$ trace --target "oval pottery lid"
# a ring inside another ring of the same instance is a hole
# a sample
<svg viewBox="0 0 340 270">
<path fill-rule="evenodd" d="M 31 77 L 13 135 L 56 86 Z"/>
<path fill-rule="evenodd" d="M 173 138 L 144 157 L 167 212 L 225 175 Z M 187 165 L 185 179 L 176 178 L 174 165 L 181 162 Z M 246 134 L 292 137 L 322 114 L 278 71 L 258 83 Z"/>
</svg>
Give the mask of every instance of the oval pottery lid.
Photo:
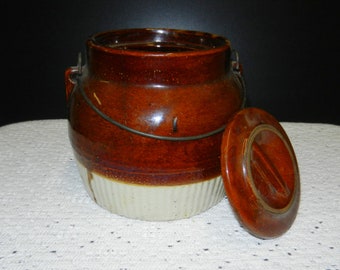
<svg viewBox="0 0 340 270">
<path fill-rule="evenodd" d="M 300 183 L 298 167 L 294 151 L 287 135 L 277 120 L 266 112 L 257 108 L 247 108 L 236 113 L 229 121 L 223 135 L 221 150 L 221 161 L 222 175 L 227 196 L 240 223 L 254 236 L 265 239 L 277 237 L 286 232 L 291 226 L 295 219 L 299 205 L 300 191 Z"/>
</svg>

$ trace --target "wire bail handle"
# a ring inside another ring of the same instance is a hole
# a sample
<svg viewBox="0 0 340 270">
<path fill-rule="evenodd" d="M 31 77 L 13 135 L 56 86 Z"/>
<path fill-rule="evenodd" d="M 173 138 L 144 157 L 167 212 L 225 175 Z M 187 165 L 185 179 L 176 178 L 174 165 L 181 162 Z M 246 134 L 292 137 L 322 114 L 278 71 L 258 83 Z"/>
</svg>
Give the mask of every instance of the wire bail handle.
<svg viewBox="0 0 340 270">
<path fill-rule="evenodd" d="M 77 66 L 72 66 L 65 70 L 65 84 L 66 96 L 66 100 L 67 102 L 69 98 L 74 89 L 76 84 L 78 83 L 78 79 L 82 74 L 83 69 L 82 64 L 82 56 L 80 52 L 79 51 L 78 56 Z"/>
<path fill-rule="evenodd" d="M 224 131 L 226 124 L 210 132 L 192 136 L 181 136 L 183 137 L 165 136 L 157 135 L 140 131 L 129 127 L 113 119 L 109 116 L 96 107 L 86 94 L 83 88 L 79 82 L 79 78 L 83 71 L 81 53 L 78 53 L 78 62 L 76 67 L 70 67 L 71 71 L 69 75 L 69 79 L 74 85 L 77 84 L 79 89 L 80 93 L 86 102 L 97 114 L 110 123 L 122 129 L 132 133 L 138 135 L 154 139 L 169 141 L 186 141 L 197 140 L 212 136 L 219 133 Z M 238 52 L 234 51 L 237 60 L 231 62 L 233 77 L 237 79 L 235 81 L 241 90 L 245 91 L 244 81 L 241 72 L 239 61 Z M 175 116 L 172 123 L 173 125 L 172 131 L 177 132 L 178 118 Z M 242 108 L 244 105 L 243 101 Z"/>
</svg>

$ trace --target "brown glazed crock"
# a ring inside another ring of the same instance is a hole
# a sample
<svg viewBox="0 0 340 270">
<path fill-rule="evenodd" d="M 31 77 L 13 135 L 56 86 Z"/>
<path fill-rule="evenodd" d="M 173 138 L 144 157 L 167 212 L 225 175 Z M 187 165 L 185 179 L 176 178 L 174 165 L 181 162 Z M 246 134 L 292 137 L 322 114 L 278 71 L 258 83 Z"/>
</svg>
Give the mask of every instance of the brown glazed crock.
<svg viewBox="0 0 340 270">
<path fill-rule="evenodd" d="M 90 37 L 87 42 L 86 64 L 82 65 L 80 61 L 77 67 L 70 67 L 65 71 L 66 92 L 69 114 L 69 136 L 79 168 L 87 190 L 92 198 L 100 205 L 114 213 L 134 218 L 149 220 L 166 220 L 184 218 L 204 211 L 220 201 L 224 195 L 221 173 L 220 156 L 223 131 L 230 116 L 242 108 L 244 103 L 244 93 L 239 71 L 231 58 L 232 52 L 230 43 L 226 38 L 208 33 L 173 29 L 125 29 L 98 33 Z M 182 190 L 182 198 L 176 198 L 178 189 Z M 133 193 L 120 194 L 132 187 Z M 212 185 L 204 185 L 213 179 L 217 181 Z M 162 193 L 163 188 L 170 192 L 169 196 Z M 147 200 L 143 207 L 149 209 L 140 209 L 143 200 Z M 193 189 L 187 188 L 196 184 L 200 184 Z M 157 214 L 153 213 L 155 208 L 159 208 Z M 174 208 L 184 208 L 179 212 Z M 120 210 L 126 206 L 129 210 Z"/>
<path fill-rule="evenodd" d="M 226 195 L 240 223 L 254 236 L 266 239 L 280 236 L 290 228 L 298 212 L 300 193 L 300 182 L 298 166 L 293 148 L 285 131 L 274 117 L 259 108 L 243 108 L 245 99 L 244 86 L 237 54 L 235 62 L 231 60 L 232 51 L 229 42 L 226 38 L 208 33 L 173 29 L 126 29 L 97 33 L 88 39 L 85 65 L 78 58 L 78 66 L 68 68 L 65 73 L 66 94 L 68 107 L 69 136 L 81 177 L 88 194 L 97 204 L 114 213 L 127 217 L 145 220 L 171 220 L 185 218 L 201 213 L 218 203 Z"/>
</svg>

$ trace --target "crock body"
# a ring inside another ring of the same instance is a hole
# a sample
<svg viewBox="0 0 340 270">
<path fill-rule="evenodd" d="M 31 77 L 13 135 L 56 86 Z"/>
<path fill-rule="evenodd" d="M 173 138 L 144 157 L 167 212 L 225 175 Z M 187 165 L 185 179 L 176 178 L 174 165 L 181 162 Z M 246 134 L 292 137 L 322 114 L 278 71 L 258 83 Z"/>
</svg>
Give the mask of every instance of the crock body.
<svg viewBox="0 0 340 270">
<path fill-rule="evenodd" d="M 201 212 L 211 207 L 223 198 L 224 192 L 220 177 L 220 150 L 223 130 L 230 116 L 241 109 L 244 99 L 244 93 L 232 69 L 230 43 L 225 38 L 206 33 L 189 31 L 161 29 L 127 29 L 94 34 L 87 42 L 86 64 L 77 68 L 69 68 L 66 72 L 66 86 L 69 114 L 69 136 L 82 178 L 90 195 L 98 204 L 115 213 L 134 218 L 150 220 L 166 220 L 184 218 Z M 174 204 L 175 199 L 189 205 L 193 210 L 186 209 L 179 212 L 175 209 L 185 207 Z M 128 210 L 121 210 L 122 199 L 126 201 Z M 160 209 L 160 204 L 172 209 Z M 137 209 L 142 205 L 150 210 Z M 131 194 L 124 190 L 135 189 Z M 173 212 L 171 215 L 164 212 Z"/>
</svg>

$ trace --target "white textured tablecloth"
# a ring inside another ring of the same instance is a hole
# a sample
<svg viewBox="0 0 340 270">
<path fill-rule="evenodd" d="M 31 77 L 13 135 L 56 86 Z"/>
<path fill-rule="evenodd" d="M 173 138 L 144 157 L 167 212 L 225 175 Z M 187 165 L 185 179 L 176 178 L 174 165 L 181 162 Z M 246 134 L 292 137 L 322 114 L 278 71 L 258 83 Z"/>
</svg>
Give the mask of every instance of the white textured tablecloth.
<svg viewBox="0 0 340 270">
<path fill-rule="evenodd" d="M 291 229 L 281 237 L 270 240 L 260 240 L 247 233 L 239 224 L 233 214 L 227 199 L 204 213 L 188 219 L 168 222 L 153 222 L 133 220 L 112 214 L 96 205 L 86 193 L 77 170 L 67 132 L 67 120 L 44 120 L 24 122 L 0 127 L 0 269 L 206 269 L 340 269 L 340 126 L 321 124 L 293 123 L 282 123 L 292 142 L 298 159 L 301 179 L 301 200 L 298 215 Z"/>
</svg>

